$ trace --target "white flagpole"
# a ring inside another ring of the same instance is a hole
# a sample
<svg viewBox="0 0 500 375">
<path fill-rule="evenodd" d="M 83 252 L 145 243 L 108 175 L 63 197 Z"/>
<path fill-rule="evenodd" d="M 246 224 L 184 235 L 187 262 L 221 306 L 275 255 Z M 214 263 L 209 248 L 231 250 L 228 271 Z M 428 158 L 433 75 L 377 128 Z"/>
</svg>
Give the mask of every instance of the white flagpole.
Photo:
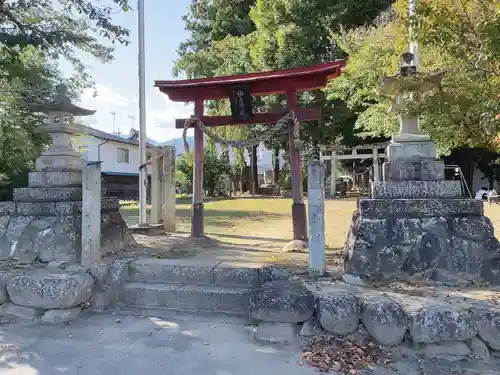
<svg viewBox="0 0 500 375">
<path fill-rule="evenodd" d="M 143 166 L 146 161 L 146 144 L 147 140 L 146 131 L 145 84 L 145 34 L 144 25 L 144 0 L 138 0 L 138 65 L 139 87 L 139 164 Z M 147 225 L 146 204 L 147 188 L 146 190 L 147 168 L 142 168 L 139 172 L 139 225 Z"/>
</svg>

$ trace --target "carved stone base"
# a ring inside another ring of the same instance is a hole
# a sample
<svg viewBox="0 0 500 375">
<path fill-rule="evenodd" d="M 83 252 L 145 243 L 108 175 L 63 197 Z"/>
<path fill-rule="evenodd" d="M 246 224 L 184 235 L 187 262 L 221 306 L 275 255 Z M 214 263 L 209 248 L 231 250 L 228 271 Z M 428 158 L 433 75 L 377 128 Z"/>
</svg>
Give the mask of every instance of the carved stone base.
<svg viewBox="0 0 500 375">
<path fill-rule="evenodd" d="M 15 258 L 27 264 L 37 260 L 42 262 L 63 261 L 74 263 L 80 260 L 81 252 L 81 202 L 1 202 L 0 207 L 0 259 Z M 101 211 L 101 253 L 124 249 L 136 243 L 119 212 L 119 201 L 115 198 L 106 198 L 102 200 Z"/>
<path fill-rule="evenodd" d="M 446 281 L 462 279 L 482 279 L 494 283 L 500 283 L 498 261 L 500 254 L 500 245 L 494 234 L 490 220 L 482 215 L 482 201 L 463 199 L 379 199 L 360 202 L 359 209 L 354 215 L 344 249 L 345 253 L 344 266 L 347 273 L 362 276 L 369 276 L 382 279 L 414 277 Z"/>
</svg>

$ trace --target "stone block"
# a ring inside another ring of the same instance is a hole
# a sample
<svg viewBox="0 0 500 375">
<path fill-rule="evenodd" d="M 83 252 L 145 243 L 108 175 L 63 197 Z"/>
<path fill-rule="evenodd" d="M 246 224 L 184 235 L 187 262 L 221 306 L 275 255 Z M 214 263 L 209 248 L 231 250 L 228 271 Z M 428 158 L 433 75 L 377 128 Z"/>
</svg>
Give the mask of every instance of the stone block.
<svg viewBox="0 0 500 375">
<path fill-rule="evenodd" d="M 309 337 L 313 336 L 318 335 L 322 332 L 321 326 L 318 320 L 314 315 L 312 318 L 303 323 L 299 333 L 301 337 Z"/>
<path fill-rule="evenodd" d="M 42 155 L 36 159 L 36 170 L 38 171 L 47 172 L 45 171 L 52 172 L 56 171 L 65 172 L 81 172 L 85 167 L 85 160 L 79 155 L 69 155 L 65 153 L 61 155 Z"/>
<path fill-rule="evenodd" d="M 16 209 L 16 206 L 14 202 L 0 202 L 0 217 L 3 216 L 8 216 L 14 214 Z"/>
<path fill-rule="evenodd" d="M 131 281 L 154 282 L 185 283 L 206 284 L 213 284 L 214 278 L 214 268 L 217 262 L 203 262 L 187 260 L 155 259 L 140 259 L 131 263 L 130 268 Z"/>
<path fill-rule="evenodd" d="M 369 218 L 385 218 L 393 216 L 408 217 L 448 217 L 472 215 L 481 216 L 484 214 L 482 201 L 471 199 L 443 199 L 436 198 L 432 199 L 362 199 L 358 200 L 358 209 L 361 216 Z"/>
<path fill-rule="evenodd" d="M 478 332 L 475 322 L 460 310 L 447 305 L 432 305 L 418 308 L 418 309 L 407 312 L 409 319 L 409 329 L 412 340 L 416 343 L 437 343 L 445 341 L 465 341 L 473 338 Z"/>
<path fill-rule="evenodd" d="M 360 318 L 360 308 L 358 299 L 355 295 L 339 289 L 340 290 L 333 291 L 320 295 L 318 299 L 318 315 L 319 321 L 323 329 L 336 335 L 347 335 L 356 331 Z"/>
<path fill-rule="evenodd" d="M 32 216 L 52 216 L 56 214 L 56 206 L 54 202 L 18 202 L 16 205 L 16 211 L 17 215 Z"/>
<path fill-rule="evenodd" d="M 34 188 L 29 187 L 27 188 L 15 188 L 13 192 L 13 200 L 17 202 L 49 201 L 51 202 L 62 201 L 77 201 L 82 199 L 82 187 L 56 187 Z"/>
<path fill-rule="evenodd" d="M 37 171 L 29 173 L 29 187 L 54 187 L 77 186 L 82 186 L 82 171 L 69 171 L 65 172 L 59 171 Z"/>
<path fill-rule="evenodd" d="M 487 362 L 489 361 L 491 356 L 488 348 L 484 342 L 480 339 L 477 337 L 475 337 L 470 340 L 467 343 L 470 350 L 471 354 L 474 358 L 484 360 L 482 361 Z"/>
<path fill-rule="evenodd" d="M 311 318 L 315 309 L 315 299 L 313 294 L 299 282 L 294 282 L 282 280 L 268 282 L 259 288 L 253 291 L 250 300 L 251 317 L 256 320 L 289 323 L 296 323 L 303 322 Z"/>
<path fill-rule="evenodd" d="M 50 323 L 54 324 L 65 323 L 76 319 L 80 315 L 82 311 L 81 307 L 77 306 L 72 308 L 64 309 L 52 309 L 45 312 L 41 318 L 41 321 L 45 323 Z"/>
<path fill-rule="evenodd" d="M 408 321 L 407 316 L 400 302 L 390 297 L 378 296 L 368 296 L 363 299 L 361 304 L 362 308 L 361 320 L 364 326 L 371 336 L 379 343 L 383 345 L 398 345 L 403 339 L 406 333 L 408 326 Z"/>
<path fill-rule="evenodd" d="M 77 306 L 89 300 L 94 282 L 91 275 L 84 273 L 67 273 L 62 271 L 50 270 L 34 270 L 29 273 L 21 274 L 13 277 L 7 284 L 7 289 L 10 299 L 16 304 L 21 306 L 44 309 L 63 309 Z"/>
<path fill-rule="evenodd" d="M 384 162 L 382 167 L 383 179 L 386 181 L 390 180 L 401 181 L 412 181 L 421 180 L 426 181 L 441 180 L 445 180 L 445 166 L 443 161 L 439 160 L 424 160 L 420 161 L 412 161 Z"/>
<path fill-rule="evenodd" d="M 10 302 L 6 302 L 0 306 L 0 316 L 11 316 L 19 318 L 24 320 L 28 320 L 32 321 L 37 320 L 41 317 L 45 310 L 30 307 L 20 306 Z"/>
<path fill-rule="evenodd" d="M 175 309 L 177 305 L 176 295 L 175 291 L 181 286 L 177 284 L 141 283 L 143 282 L 130 282 L 125 284 L 123 288 L 119 293 L 119 300 L 127 304 L 135 306 L 154 307 L 162 307 Z M 102 299 L 104 296 L 100 296 Z"/>
<path fill-rule="evenodd" d="M 191 311 L 198 311 L 223 312 L 243 314 L 247 315 L 249 311 L 249 301 L 251 289 L 240 287 L 206 286 L 200 285 L 183 285 L 175 290 L 176 298 L 176 309 Z"/>
<path fill-rule="evenodd" d="M 455 198 L 463 196 L 462 192 L 461 181 L 455 181 L 443 180 L 441 181 L 375 181 L 371 183 L 371 197 L 374 199 L 397 198 Z"/>
<path fill-rule="evenodd" d="M 249 265 L 248 263 L 223 262 L 216 265 L 213 270 L 214 276 L 214 283 L 217 285 L 253 287 L 256 287 L 260 285 L 259 278 L 260 270 L 262 266 L 257 264 L 253 265 Z"/>
<path fill-rule="evenodd" d="M 419 142 L 404 142 L 390 143 L 386 149 L 387 159 L 389 162 L 406 161 L 420 161 L 426 159 L 435 160 L 437 155 L 436 148 L 436 143 L 429 141 Z"/>
<path fill-rule="evenodd" d="M 130 282 L 125 284 L 120 294 L 120 300 L 131 305 L 149 307 L 160 307 L 177 310 L 219 312 L 247 315 L 249 303 L 250 289 L 238 287 L 226 287 L 202 285 L 188 285 L 156 283 Z"/>
<path fill-rule="evenodd" d="M 430 359 L 442 359 L 451 362 L 455 362 L 463 360 L 470 356 L 471 352 L 469 348 L 466 343 L 462 342 L 446 342 L 426 344 L 423 353 L 425 358 Z"/>
<path fill-rule="evenodd" d="M 479 337 L 493 350 L 500 351 L 500 309 L 493 305 L 489 306 L 473 306 L 471 316 L 477 327 Z"/>
<path fill-rule="evenodd" d="M 258 326 L 255 331 L 255 339 L 258 341 L 268 343 L 281 344 L 285 345 L 297 341 L 296 330 L 295 324 L 288 323 L 272 322 L 261 322 Z"/>
</svg>

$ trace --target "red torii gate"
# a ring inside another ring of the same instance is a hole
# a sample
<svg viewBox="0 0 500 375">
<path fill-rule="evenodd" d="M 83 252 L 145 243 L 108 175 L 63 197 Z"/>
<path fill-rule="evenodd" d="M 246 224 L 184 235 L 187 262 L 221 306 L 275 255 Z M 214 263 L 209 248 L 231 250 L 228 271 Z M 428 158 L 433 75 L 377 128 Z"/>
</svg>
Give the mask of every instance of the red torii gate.
<svg viewBox="0 0 500 375">
<path fill-rule="evenodd" d="M 319 89 L 326 86 L 328 79 L 337 78 L 341 73 L 341 68 L 345 66 L 345 60 L 339 60 L 304 68 L 296 68 L 278 71 L 255 73 L 187 80 L 155 81 L 155 86 L 163 93 L 167 94 L 173 102 L 194 102 L 194 117 L 200 120 L 207 126 L 242 125 L 275 123 L 293 110 L 298 121 L 308 121 L 321 119 L 321 110 L 317 108 L 305 108 L 297 106 L 296 93 Z M 294 124 L 290 121 L 288 126 L 290 163 L 292 175 L 292 214 L 294 239 L 307 240 L 306 212 L 303 197 L 301 163 L 299 151 L 294 144 Z M 200 237 L 204 235 L 203 205 L 203 176 L 204 150 L 203 131 L 196 126 L 190 125 L 194 128 L 194 161 L 191 236 Z M 251 96 L 273 95 L 274 94 L 287 94 L 287 110 L 277 113 L 253 113 L 251 107 Z M 204 116 L 204 100 L 217 100 L 231 98 L 233 116 Z M 183 129 L 187 121 L 192 119 L 176 119 L 176 128 Z M 236 104 L 236 100 L 241 98 L 244 99 Z"/>
</svg>

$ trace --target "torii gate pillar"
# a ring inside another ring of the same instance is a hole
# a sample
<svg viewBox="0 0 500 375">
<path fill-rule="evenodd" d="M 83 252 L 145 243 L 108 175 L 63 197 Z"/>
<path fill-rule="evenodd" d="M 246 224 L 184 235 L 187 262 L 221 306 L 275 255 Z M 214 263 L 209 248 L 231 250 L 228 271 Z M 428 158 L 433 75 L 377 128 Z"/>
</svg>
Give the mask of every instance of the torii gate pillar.
<svg viewBox="0 0 500 375">
<path fill-rule="evenodd" d="M 293 201 L 292 206 L 292 211 L 293 233 L 294 239 L 299 240 L 307 241 L 307 226 L 305 205 L 303 199 L 303 180 L 301 163 L 300 152 L 295 144 L 294 125 L 293 121 L 290 121 L 288 125 L 289 149 L 289 156 L 292 179 L 292 197 Z M 296 91 L 287 91 L 287 101 L 288 111 L 296 110 L 297 104 Z"/>
</svg>

